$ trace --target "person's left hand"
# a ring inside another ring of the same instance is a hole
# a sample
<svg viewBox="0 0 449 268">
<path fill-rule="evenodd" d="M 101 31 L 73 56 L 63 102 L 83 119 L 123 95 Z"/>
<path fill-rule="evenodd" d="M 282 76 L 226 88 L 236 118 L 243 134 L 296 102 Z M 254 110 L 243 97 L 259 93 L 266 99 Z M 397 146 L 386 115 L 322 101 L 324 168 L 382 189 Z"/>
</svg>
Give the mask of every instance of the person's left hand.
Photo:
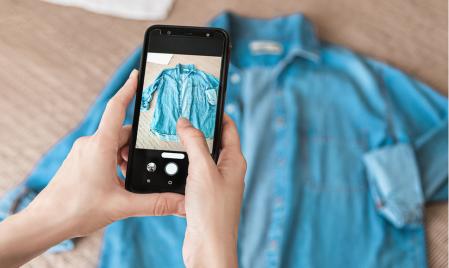
<svg viewBox="0 0 449 268">
<path fill-rule="evenodd" d="M 117 167 L 122 161 L 118 152 L 122 147 L 127 145 L 131 130 L 130 126 L 122 126 L 125 116 L 127 106 L 134 96 L 137 85 L 137 71 L 134 70 L 126 83 L 108 103 L 97 131 L 93 136 L 79 138 L 75 143 L 63 164 L 49 184 L 25 210 L 44 214 L 50 219 L 56 219 L 65 229 L 64 236 L 73 237 L 86 235 L 117 220 L 133 216 L 139 216 L 185 214 L 184 201 L 184 195 L 171 193 L 151 194 L 137 194 L 126 191 L 117 173 Z"/>
</svg>

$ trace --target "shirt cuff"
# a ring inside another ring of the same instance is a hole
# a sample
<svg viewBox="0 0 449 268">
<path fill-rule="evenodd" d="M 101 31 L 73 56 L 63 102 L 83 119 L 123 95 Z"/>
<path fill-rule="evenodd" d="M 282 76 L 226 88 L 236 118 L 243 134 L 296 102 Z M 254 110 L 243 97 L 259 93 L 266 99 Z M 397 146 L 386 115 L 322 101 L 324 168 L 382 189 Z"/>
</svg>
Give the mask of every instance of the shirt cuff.
<svg viewBox="0 0 449 268">
<path fill-rule="evenodd" d="M 375 201 L 376 207 L 381 214 L 395 226 L 399 228 L 408 225 L 422 224 L 424 199 L 418 167 L 412 146 L 408 144 L 397 144 L 376 149 L 366 153 L 363 158 L 367 173 L 371 193 Z"/>
</svg>

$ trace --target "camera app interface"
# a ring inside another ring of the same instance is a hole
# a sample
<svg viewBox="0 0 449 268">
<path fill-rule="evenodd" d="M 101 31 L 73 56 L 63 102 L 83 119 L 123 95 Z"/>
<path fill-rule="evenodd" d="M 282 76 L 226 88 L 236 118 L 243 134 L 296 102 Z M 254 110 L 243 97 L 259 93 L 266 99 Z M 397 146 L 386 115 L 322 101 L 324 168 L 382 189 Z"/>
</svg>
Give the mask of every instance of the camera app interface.
<svg viewBox="0 0 449 268">
<path fill-rule="evenodd" d="M 144 149 L 179 152 L 186 152 L 180 142 L 176 132 L 176 124 L 179 118 L 183 117 L 189 120 L 195 128 L 199 129 L 205 135 L 210 153 L 212 150 L 215 127 L 221 63 L 221 57 L 178 54 L 156 53 L 148 53 L 145 72 L 136 143 L 136 148 Z"/>
</svg>

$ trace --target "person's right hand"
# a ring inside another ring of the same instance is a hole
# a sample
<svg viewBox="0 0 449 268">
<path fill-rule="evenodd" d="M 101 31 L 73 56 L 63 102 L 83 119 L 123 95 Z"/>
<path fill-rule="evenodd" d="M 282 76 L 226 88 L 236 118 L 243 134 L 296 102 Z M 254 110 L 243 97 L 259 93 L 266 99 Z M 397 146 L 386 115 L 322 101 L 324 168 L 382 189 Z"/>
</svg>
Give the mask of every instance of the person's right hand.
<svg viewBox="0 0 449 268">
<path fill-rule="evenodd" d="M 217 165 L 213 160 L 210 153 L 203 133 L 192 126 L 188 120 L 183 118 L 177 122 L 177 132 L 189 158 L 189 164 L 185 198 L 185 206 L 187 226 L 183 248 L 183 258 L 187 267 L 237 267 L 237 236 L 241 205 L 244 187 L 244 178 L 246 170 L 246 162 L 241 152 L 238 133 L 234 123 L 228 116 L 224 115 L 221 153 Z"/>
<path fill-rule="evenodd" d="M 235 124 L 228 116 L 224 115 L 221 153 L 217 164 L 213 161 L 204 137 L 201 131 L 193 127 L 187 119 L 180 119 L 177 124 L 177 131 L 181 141 L 188 154 L 189 160 L 188 176 L 185 194 L 185 207 L 187 226 L 183 248 L 183 258 L 187 267 L 237 267 L 237 236 L 241 205 L 244 187 L 244 177 L 246 170 L 246 162 L 241 152 L 239 137 Z M 128 146 L 125 145 L 121 151 L 121 168 L 125 173 L 128 157 Z"/>
</svg>

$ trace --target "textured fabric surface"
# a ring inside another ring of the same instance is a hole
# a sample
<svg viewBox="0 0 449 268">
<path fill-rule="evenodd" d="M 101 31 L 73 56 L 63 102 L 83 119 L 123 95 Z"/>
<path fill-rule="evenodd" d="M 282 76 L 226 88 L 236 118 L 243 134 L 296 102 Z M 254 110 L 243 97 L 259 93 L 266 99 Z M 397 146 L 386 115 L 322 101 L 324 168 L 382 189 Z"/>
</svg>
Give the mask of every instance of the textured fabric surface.
<svg viewBox="0 0 449 268">
<path fill-rule="evenodd" d="M 76 126 L 118 65 L 142 40 L 143 32 L 150 22 L 129 21 L 93 14 L 73 8 L 65 8 L 30 0 L 6 0 L 0 2 L 0 128 L 0 158 L 2 162 L 0 173 L 0 193 L 4 192 L 19 183 L 29 172 L 38 159 L 58 140 Z M 247 15 L 267 17 L 303 10 L 318 26 L 319 35 L 326 39 L 352 48 L 390 63 L 421 79 L 445 94 L 447 90 L 447 1 L 435 1 L 431 3 L 402 1 L 392 2 L 388 0 L 359 2 L 352 0 L 346 0 L 331 2 L 323 0 L 295 1 L 286 1 L 281 4 L 277 1 L 264 0 L 255 5 L 250 1 L 224 1 L 218 3 L 193 1 L 178 1 L 166 23 L 203 24 L 223 8 L 229 8 Z M 85 239 L 78 240 L 74 251 L 62 254 L 40 256 L 25 267 L 95 267 L 97 262 L 101 236 L 99 232 Z M 438 203 L 427 207 L 426 220 L 428 233 L 429 261 L 432 267 L 447 267 L 447 203 Z"/>
</svg>

